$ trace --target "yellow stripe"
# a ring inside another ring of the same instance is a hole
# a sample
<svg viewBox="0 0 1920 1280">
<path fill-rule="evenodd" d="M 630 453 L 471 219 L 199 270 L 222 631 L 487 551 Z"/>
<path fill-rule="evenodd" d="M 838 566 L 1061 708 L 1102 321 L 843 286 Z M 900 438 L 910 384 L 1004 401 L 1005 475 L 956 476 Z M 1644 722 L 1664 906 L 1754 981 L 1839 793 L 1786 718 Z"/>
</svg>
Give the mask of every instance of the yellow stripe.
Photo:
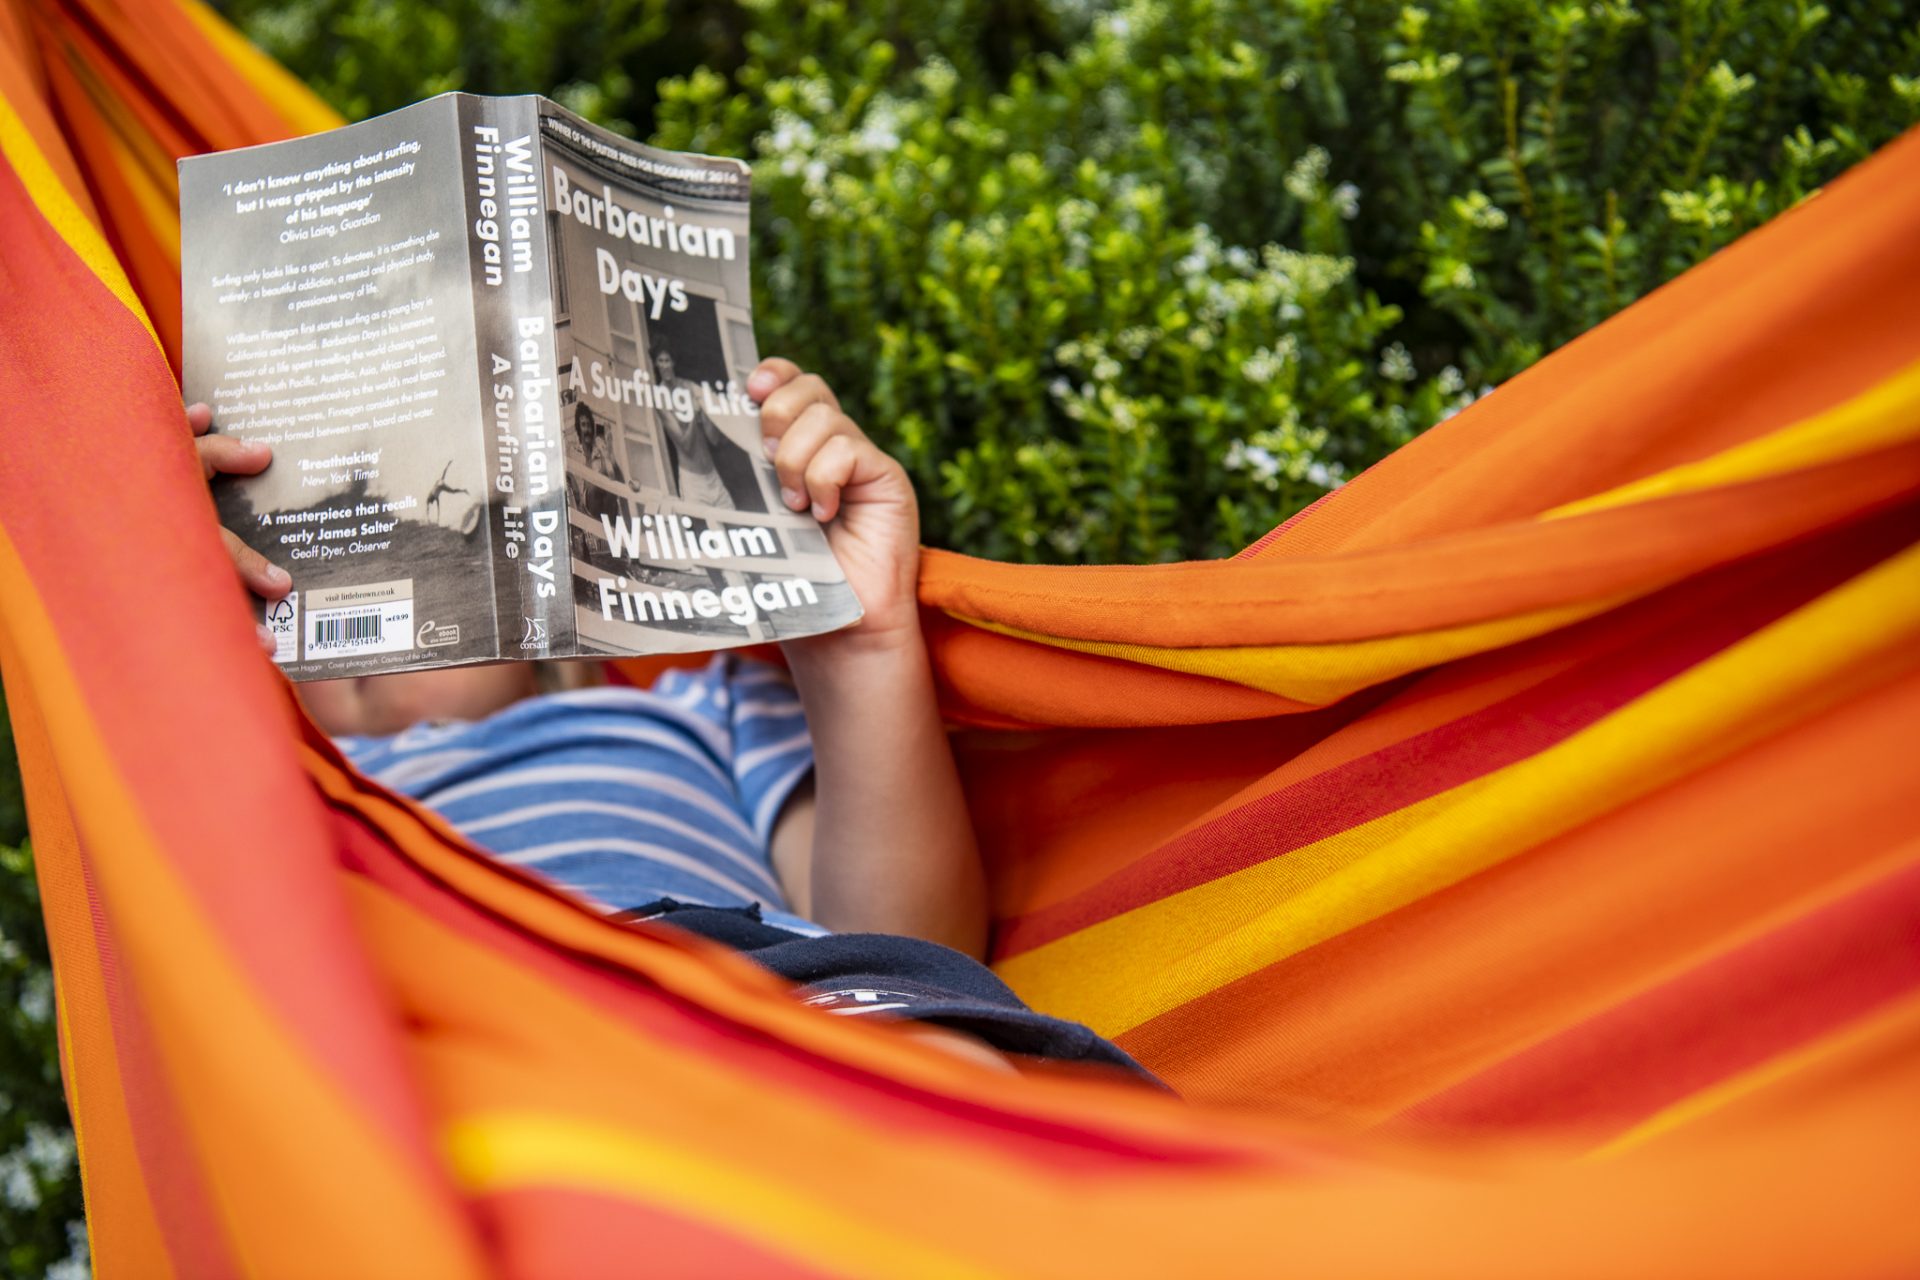
<svg viewBox="0 0 1920 1280">
<path fill-rule="evenodd" d="M 1916 363 L 1859 395 L 1801 421 L 1705 459 L 1678 466 L 1606 492 L 1543 512 L 1542 519 L 1559 519 L 1682 493 L 1732 485 L 1883 449 L 1920 436 L 1920 363 Z"/>
<path fill-rule="evenodd" d="M 180 256 L 177 170 L 173 155 L 163 148 L 128 104 L 114 92 L 113 86 L 73 50 L 68 50 L 68 64 L 71 73 L 89 100 L 104 127 L 103 134 L 114 155 L 113 163 L 139 208 L 139 220 L 154 236 L 176 274 Z"/>
<path fill-rule="evenodd" d="M 345 120 L 299 80 L 249 42 L 214 11 L 197 0 L 180 0 L 180 8 L 207 38 L 217 54 L 257 92 L 264 96 L 295 133 L 313 133 L 340 126 Z"/>
<path fill-rule="evenodd" d="M 180 231 L 177 180 L 170 167 L 160 176 L 142 160 L 139 150 L 122 128 L 110 127 L 106 132 L 107 143 L 112 149 L 117 167 L 139 209 L 140 220 L 154 235 L 158 245 L 177 275 L 180 265 Z"/>
<path fill-rule="evenodd" d="M 1877 1011 L 1850 1027 L 1796 1048 L 1747 1071 L 1721 1081 L 1662 1110 L 1582 1157 L 1589 1160 L 1610 1158 L 1637 1147 L 1819 1066 L 1876 1044 L 1889 1034 L 1910 1033 L 1920 1011 L 1920 997 L 1897 1001 L 1892 1008 Z"/>
<path fill-rule="evenodd" d="M 522 1111 L 472 1114 L 448 1126 L 443 1139 L 457 1180 L 469 1191 L 482 1194 L 535 1186 L 580 1190 L 629 1198 L 715 1226 L 721 1231 L 835 1275 L 966 1280 L 992 1275 L 991 1271 L 882 1228 L 829 1199 L 810 1196 L 785 1185 L 642 1135 L 561 1116 Z"/>
<path fill-rule="evenodd" d="M 1304 949 L 1447 887 L 1728 754 L 1851 693 L 1850 681 L 1878 679 L 1877 659 L 1902 659 L 1920 628 L 1920 548 L 1912 548 L 1868 571 L 1549 749 L 1486 777 L 1311 845 L 1127 912 L 1000 963 L 997 971 L 1031 1003 L 1112 1036 Z"/>
<path fill-rule="evenodd" d="M 1180 648 L 1058 638 L 957 614 L 957 618 L 981 629 L 1057 647 L 1240 684 L 1312 706 L 1327 706 L 1354 692 L 1407 673 L 1501 647 L 1543 634 L 1609 610 L 1630 597 L 1619 596 L 1426 632 L 1336 643 Z"/>
<path fill-rule="evenodd" d="M 0 149 L 46 221 L 71 249 L 140 322 L 158 347 L 158 338 L 126 274 L 98 228 L 75 201 L 46 160 L 35 139 L 4 97 L 0 94 Z"/>
</svg>

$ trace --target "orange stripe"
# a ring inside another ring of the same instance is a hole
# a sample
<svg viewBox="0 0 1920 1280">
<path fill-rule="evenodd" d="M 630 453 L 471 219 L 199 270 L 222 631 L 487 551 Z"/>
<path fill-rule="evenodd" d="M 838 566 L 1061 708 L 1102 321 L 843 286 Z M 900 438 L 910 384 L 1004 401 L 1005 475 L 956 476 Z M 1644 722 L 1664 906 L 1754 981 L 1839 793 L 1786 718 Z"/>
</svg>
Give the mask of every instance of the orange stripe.
<svg viewBox="0 0 1920 1280">
<path fill-rule="evenodd" d="M 1413 544 L 1311 559 L 1212 562 L 1157 566 L 1073 568 L 994 565 L 946 553 L 926 552 L 920 592 L 921 603 L 1030 632 L 1071 639 L 1176 647 L 1331 643 L 1422 631 L 1658 589 L 1689 575 L 1894 504 L 1920 487 L 1920 438 L 1900 446 L 1799 471 L 1556 520 L 1473 529 Z"/>
</svg>

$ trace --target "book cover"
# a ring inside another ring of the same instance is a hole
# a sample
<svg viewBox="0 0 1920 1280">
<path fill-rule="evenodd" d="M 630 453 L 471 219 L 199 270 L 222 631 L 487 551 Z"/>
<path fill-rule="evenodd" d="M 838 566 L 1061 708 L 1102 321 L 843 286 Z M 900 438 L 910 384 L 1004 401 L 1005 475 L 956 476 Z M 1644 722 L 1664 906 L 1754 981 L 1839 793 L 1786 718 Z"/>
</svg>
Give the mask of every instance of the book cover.
<svg viewBox="0 0 1920 1280">
<path fill-rule="evenodd" d="M 748 255 L 748 170 L 741 162 L 657 151 L 607 133 L 543 101 L 541 124 L 554 274 L 555 326 L 565 437 L 575 621 L 580 652 L 609 654 L 687 651 L 777 640 L 831 629 L 859 617 L 859 608 L 817 522 L 783 507 L 774 471 L 762 452 L 757 411 L 743 389 L 759 358 L 753 333 Z"/>
<path fill-rule="evenodd" d="M 294 679 L 333 678 L 497 659 L 684 652 L 791 638 L 850 624 L 860 611 L 816 521 L 784 509 L 744 382 L 756 363 L 747 258 L 749 173 L 741 162 L 657 151 L 597 128 L 544 99 L 446 95 L 324 134 L 181 161 L 185 397 L 213 405 L 215 430 L 271 444 L 275 462 L 260 476 L 215 481 L 221 523 L 293 576 L 293 593 L 261 609 L 282 666 Z"/>
</svg>

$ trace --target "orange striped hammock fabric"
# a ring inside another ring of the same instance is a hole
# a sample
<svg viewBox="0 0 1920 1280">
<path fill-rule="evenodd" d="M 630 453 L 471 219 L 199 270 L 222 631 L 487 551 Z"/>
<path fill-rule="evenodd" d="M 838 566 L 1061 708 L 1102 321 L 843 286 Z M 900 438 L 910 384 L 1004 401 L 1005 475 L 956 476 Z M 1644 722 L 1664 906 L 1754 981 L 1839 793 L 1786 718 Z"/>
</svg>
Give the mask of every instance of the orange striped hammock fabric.
<svg viewBox="0 0 1920 1280">
<path fill-rule="evenodd" d="M 23 758 L 97 1269 L 103 1277 L 756 1275 L 1885 1276 L 1920 1273 L 1920 769 L 1920 137 L 1909 136 L 1802 206 L 1538 365 L 1229 561 L 1145 567 L 1022 568 L 929 554 L 921 596 L 995 890 L 998 970 L 1040 1008 L 1087 1021 L 1161 1072 L 1184 1101 L 1057 1069 L 1009 1078 L 799 1004 L 745 960 L 664 928 L 620 926 L 474 851 L 436 818 L 356 775 L 306 723 L 255 645 L 179 412 L 175 156 L 278 138 L 333 122 L 310 96 L 191 0 L 8 0 L 0 9 L 0 373 L 8 404 L 0 468 L 0 669 Z"/>
</svg>

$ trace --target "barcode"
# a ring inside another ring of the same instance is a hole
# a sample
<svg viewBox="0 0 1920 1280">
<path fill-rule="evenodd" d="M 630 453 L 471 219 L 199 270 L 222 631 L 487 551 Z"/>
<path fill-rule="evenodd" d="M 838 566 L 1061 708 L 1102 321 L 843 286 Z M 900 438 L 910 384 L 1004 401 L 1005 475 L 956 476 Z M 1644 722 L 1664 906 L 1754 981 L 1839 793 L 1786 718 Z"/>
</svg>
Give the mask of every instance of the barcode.
<svg viewBox="0 0 1920 1280">
<path fill-rule="evenodd" d="M 408 651 L 414 647 L 413 610 L 409 580 L 395 583 L 373 584 L 310 593 L 302 603 L 308 610 L 305 616 L 304 655 L 307 659 L 339 660 Z M 376 601 L 321 608 L 314 601 L 373 596 Z"/>
<path fill-rule="evenodd" d="M 310 647 L 320 647 L 336 645 L 354 645 L 380 641 L 383 636 L 382 626 L 383 618 L 378 613 L 338 618 L 314 619 Z"/>
</svg>

